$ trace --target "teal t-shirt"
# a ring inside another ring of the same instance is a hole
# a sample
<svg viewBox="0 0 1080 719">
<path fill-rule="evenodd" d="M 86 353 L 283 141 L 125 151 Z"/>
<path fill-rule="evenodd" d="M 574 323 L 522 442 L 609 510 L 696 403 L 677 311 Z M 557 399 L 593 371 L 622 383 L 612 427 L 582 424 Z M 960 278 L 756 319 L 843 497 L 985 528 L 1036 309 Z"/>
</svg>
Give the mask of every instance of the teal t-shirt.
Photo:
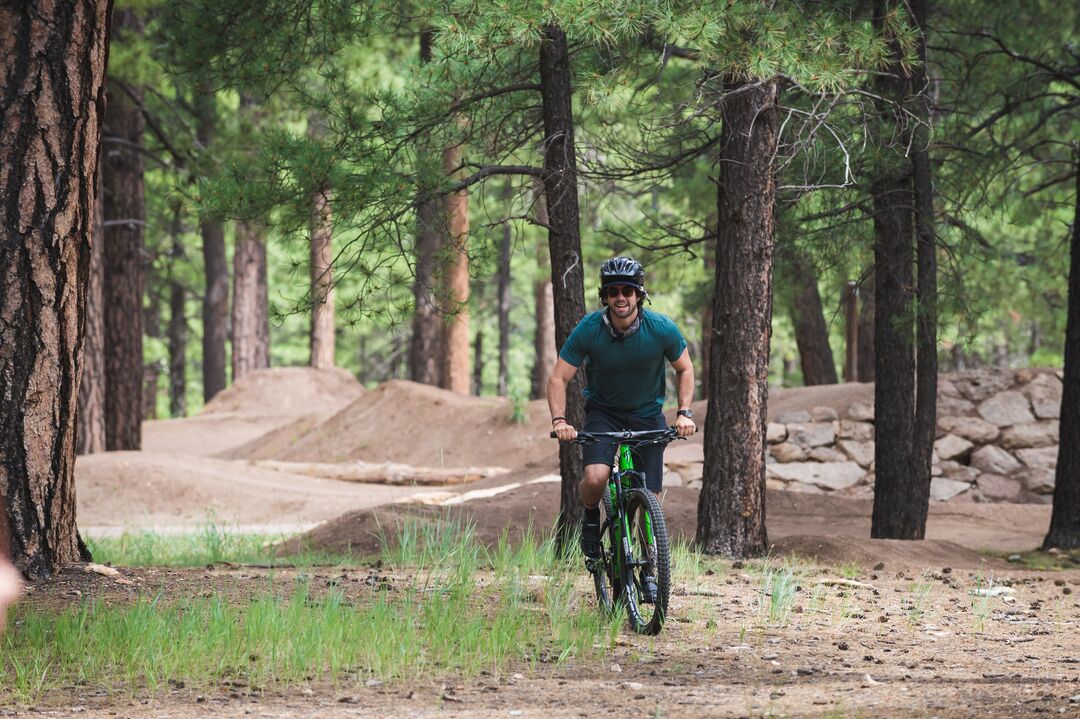
<svg viewBox="0 0 1080 719">
<path fill-rule="evenodd" d="M 641 309 L 642 317 L 639 329 L 626 337 L 614 338 L 603 324 L 603 310 L 594 312 L 583 318 L 568 337 L 559 354 L 561 359 L 586 372 L 585 398 L 605 408 L 639 417 L 650 417 L 662 411 L 665 394 L 665 360 L 672 363 L 679 358 L 686 347 L 686 342 L 674 322 L 664 315 Z"/>
</svg>

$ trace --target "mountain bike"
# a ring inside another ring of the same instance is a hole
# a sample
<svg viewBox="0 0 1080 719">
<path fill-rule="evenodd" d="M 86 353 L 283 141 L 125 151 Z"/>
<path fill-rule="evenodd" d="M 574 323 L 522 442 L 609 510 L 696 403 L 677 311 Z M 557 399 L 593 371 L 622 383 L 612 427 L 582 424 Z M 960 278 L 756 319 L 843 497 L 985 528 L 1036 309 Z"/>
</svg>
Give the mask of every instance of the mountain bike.
<svg viewBox="0 0 1080 719">
<path fill-rule="evenodd" d="M 673 427 L 661 430 L 609 432 L 578 432 L 574 444 L 617 440 L 618 448 L 609 478 L 608 488 L 603 497 L 604 516 L 601 526 L 601 556 L 594 559 L 586 558 L 586 565 L 593 578 L 598 603 L 605 612 L 613 612 L 619 606 L 625 606 L 632 629 L 637 633 L 655 635 L 661 631 L 668 607 L 670 587 L 670 549 L 665 519 L 656 495 L 647 489 L 643 473 L 634 468 L 631 450 L 650 444 L 667 444 L 679 437 Z"/>
</svg>

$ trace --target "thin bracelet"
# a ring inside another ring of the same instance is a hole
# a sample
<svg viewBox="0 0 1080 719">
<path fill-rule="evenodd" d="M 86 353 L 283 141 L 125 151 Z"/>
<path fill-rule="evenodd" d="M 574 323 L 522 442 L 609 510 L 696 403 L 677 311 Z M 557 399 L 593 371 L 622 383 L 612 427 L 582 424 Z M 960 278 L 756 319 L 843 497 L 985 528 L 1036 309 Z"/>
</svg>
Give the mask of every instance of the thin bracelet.
<svg viewBox="0 0 1080 719">
<path fill-rule="evenodd" d="M 555 423 L 559 421 L 566 422 L 566 418 L 563 416 L 559 416 L 552 418 L 551 422 L 554 427 Z"/>
</svg>

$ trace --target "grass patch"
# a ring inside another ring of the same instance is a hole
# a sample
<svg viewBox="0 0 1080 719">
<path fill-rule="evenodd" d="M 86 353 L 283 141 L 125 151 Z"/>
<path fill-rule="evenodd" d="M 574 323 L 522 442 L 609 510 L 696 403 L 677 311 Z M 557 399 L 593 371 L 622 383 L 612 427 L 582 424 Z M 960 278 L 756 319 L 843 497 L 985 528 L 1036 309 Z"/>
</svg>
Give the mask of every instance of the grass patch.
<svg viewBox="0 0 1080 719">
<path fill-rule="evenodd" d="M 612 649 L 626 619 L 597 612 L 579 556 L 560 557 L 551 541 L 540 541 L 530 532 L 515 548 L 505 539 L 490 551 L 477 541 L 472 526 L 451 521 L 402 528 L 405 539 L 384 551 L 383 560 L 408 576 L 405 580 L 355 599 L 335 587 L 316 595 L 306 581 L 299 581 L 283 598 L 271 583 L 262 593 L 238 603 L 214 596 L 167 602 L 160 596 L 144 597 L 131 606 L 86 602 L 61 612 L 31 607 L 16 608 L 7 633 L 0 638 L 0 703 L 32 703 L 51 690 L 76 685 L 152 695 L 180 682 L 193 689 L 219 685 L 225 681 L 254 688 L 321 680 L 349 683 L 374 678 L 389 682 L 447 675 L 470 677 L 486 672 L 533 670 L 544 664 L 598 659 Z M 197 565 L 212 561 L 241 561 L 259 555 L 265 538 L 241 535 L 157 537 L 141 534 L 97 543 L 98 559 L 122 564 L 180 562 Z"/>
<path fill-rule="evenodd" d="M 1072 570 L 1080 568 L 1080 547 L 1079 549 L 1046 551 L 1041 549 L 1020 553 L 1010 553 L 990 551 L 985 552 L 984 555 L 1005 560 L 1019 568 L 1043 571 Z"/>
<path fill-rule="evenodd" d="M 359 562 L 355 557 L 318 552 L 305 552 L 285 557 L 274 557 L 274 547 L 287 538 L 279 534 L 248 534 L 231 531 L 213 522 L 208 522 L 195 532 L 179 534 L 160 534 L 149 530 L 126 532 L 118 537 L 84 537 L 95 562 L 125 567 L 196 567 L 220 563 L 259 564 L 287 567 L 304 567 L 316 565 L 353 565 Z"/>
</svg>

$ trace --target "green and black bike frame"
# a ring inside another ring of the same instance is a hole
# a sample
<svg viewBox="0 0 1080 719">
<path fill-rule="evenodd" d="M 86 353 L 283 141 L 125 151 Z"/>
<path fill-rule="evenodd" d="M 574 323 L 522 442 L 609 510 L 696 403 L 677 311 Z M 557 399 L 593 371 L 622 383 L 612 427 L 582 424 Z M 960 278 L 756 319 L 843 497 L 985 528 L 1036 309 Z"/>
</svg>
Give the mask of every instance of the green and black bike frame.
<svg viewBox="0 0 1080 719">
<path fill-rule="evenodd" d="M 634 467 L 630 445 L 619 444 L 616 465 L 610 475 L 608 489 L 612 510 L 612 516 L 607 518 L 613 533 L 613 547 L 622 547 L 622 552 L 614 551 L 613 563 L 618 577 L 624 580 L 627 576 L 623 562 L 625 557 L 637 558 L 630 528 L 630 519 L 624 511 L 624 495 L 634 488 L 634 477 L 643 477 Z M 651 545 L 655 545 L 651 517 L 646 511 L 644 519 L 646 541 Z M 644 480 L 640 486 L 644 489 Z M 635 558 L 630 560 L 636 564 Z"/>
</svg>

